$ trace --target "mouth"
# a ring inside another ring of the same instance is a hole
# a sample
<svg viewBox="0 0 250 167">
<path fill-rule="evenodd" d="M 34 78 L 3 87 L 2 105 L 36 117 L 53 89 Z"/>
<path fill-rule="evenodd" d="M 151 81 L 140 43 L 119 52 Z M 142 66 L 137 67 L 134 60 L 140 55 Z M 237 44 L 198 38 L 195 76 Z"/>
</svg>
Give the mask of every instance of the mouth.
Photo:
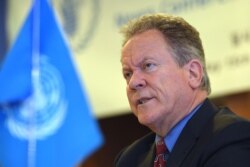
<svg viewBox="0 0 250 167">
<path fill-rule="evenodd" d="M 144 97 L 145 98 L 141 98 L 137 100 L 137 105 L 141 105 L 146 103 L 150 101 L 150 100 L 154 98 L 150 98 Z"/>
</svg>

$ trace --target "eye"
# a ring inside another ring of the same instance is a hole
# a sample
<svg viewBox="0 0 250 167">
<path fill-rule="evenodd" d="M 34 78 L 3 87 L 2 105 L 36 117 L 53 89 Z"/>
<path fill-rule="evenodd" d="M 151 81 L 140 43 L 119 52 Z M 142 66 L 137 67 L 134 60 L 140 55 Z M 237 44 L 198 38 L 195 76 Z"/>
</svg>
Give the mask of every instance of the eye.
<svg viewBox="0 0 250 167">
<path fill-rule="evenodd" d="M 127 81 L 130 77 L 131 79 L 132 73 L 133 72 L 126 71 L 124 71 L 123 74 L 124 77 Z"/>
<path fill-rule="evenodd" d="M 157 64 L 150 62 L 148 62 L 143 65 L 143 69 L 147 71 L 151 71 L 155 69 L 156 65 Z"/>
</svg>

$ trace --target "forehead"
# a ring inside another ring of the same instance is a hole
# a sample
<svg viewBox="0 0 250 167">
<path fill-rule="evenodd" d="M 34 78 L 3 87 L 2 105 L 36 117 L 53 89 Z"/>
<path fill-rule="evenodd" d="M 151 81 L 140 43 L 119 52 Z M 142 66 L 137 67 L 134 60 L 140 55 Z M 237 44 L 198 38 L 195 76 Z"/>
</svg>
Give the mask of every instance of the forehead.
<svg viewBox="0 0 250 167">
<path fill-rule="evenodd" d="M 153 58 L 155 59 L 160 58 L 164 58 L 161 56 L 167 57 L 170 53 L 170 49 L 162 34 L 157 30 L 149 30 L 147 31 L 136 35 L 131 38 L 124 46 L 122 50 L 121 63 L 124 64 L 131 62 L 135 63 L 143 60 Z"/>
</svg>

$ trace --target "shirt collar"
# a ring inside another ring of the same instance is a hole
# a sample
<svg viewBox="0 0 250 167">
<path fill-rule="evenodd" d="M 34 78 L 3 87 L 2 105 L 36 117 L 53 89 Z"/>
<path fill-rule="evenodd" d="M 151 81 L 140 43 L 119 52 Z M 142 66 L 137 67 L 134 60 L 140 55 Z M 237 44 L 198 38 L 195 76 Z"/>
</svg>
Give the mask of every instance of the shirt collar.
<svg viewBox="0 0 250 167">
<path fill-rule="evenodd" d="M 203 103 L 202 103 L 198 105 L 192 110 L 192 111 L 176 124 L 164 138 L 164 140 L 169 151 L 171 152 L 180 134 L 187 123 L 200 107 Z M 160 138 L 160 136 L 156 135 L 156 137 L 155 141 L 157 142 Z"/>
</svg>

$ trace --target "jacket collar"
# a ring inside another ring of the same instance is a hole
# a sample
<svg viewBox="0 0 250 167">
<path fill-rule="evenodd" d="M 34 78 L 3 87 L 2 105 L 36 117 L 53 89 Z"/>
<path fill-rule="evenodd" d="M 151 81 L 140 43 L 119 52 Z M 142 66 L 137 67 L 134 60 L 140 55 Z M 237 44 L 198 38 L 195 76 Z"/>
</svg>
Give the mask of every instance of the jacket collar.
<svg viewBox="0 0 250 167">
<path fill-rule="evenodd" d="M 181 133 L 171 153 L 167 162 L 167 166 L 175 167 L 179 167 L 182 163 L 185 158 L 192 149 L 195 144 L 200 136 L 202 132 L 205 129 L 203 129 L 207 122 L 215 113 L 217 109 L 217 107 L 212 104 L 208 99 L 206 99 L 203 104 L 188 122 Z"/>
</svg>

